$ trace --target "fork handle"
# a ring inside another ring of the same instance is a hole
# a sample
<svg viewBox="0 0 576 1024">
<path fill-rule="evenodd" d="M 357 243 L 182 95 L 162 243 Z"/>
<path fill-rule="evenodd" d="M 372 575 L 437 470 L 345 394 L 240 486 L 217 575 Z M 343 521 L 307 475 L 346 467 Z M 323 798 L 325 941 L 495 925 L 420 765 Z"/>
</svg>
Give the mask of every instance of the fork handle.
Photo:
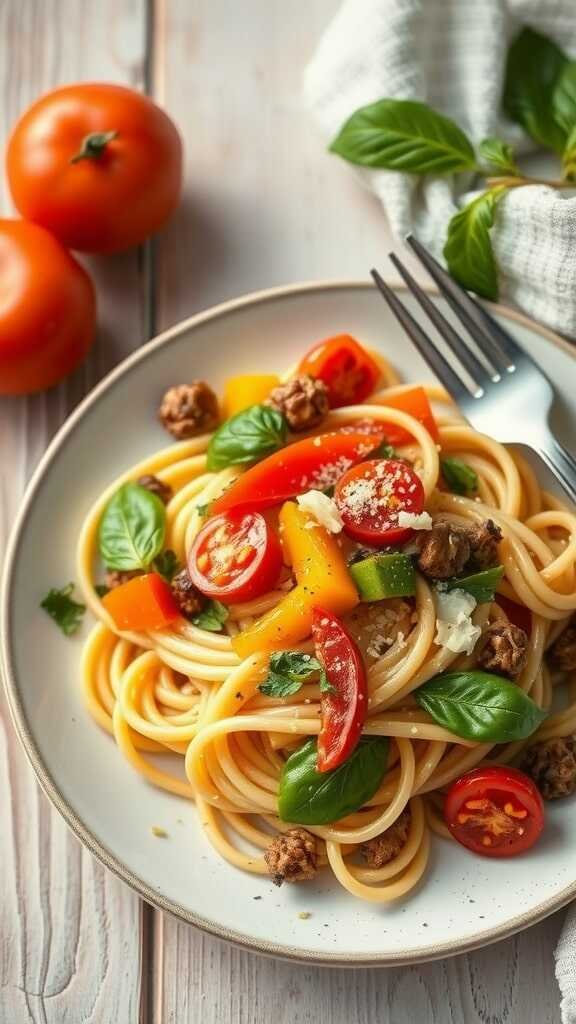
<svg viewBox="0 0 576 1024">
<path fill-rule="evenodd" d="M 557 440 L 554 436 L 550 435 L 546 448 L 539 448 L 539 453 L 573 503 L 576 505 L 576 460 Z"/>
</svg>

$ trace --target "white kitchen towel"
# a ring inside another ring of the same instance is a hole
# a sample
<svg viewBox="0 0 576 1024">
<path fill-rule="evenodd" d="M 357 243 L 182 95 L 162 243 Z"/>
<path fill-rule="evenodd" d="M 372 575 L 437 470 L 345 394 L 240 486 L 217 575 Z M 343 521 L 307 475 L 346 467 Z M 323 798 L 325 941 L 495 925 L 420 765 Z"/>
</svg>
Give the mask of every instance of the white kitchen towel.
<svg viewBox="0 0 576 1024">
<path fill-rule="evenodd" d="M 475 144 L 496 134 L 526 153 L 535 148 L 518 127 L 505 119 L 500 112 L 506 53 L 510 41 L 524 24 L 552 38 L 570 57 L 576 57 L 576 0 L 345 0 L 320 42 L 305 75 L 305 99 L 329 140 L 333 138 L 350 115 L 359 107 L 385 97 L 422 100 L 455 120 Z M 538 185 L 511 189 L 500 203 L 492 236 L 500 273 L 501 295 L 536 319 L 570 336 L 576 336 L 576 199 L 573 194 Z M 425 179 L 401 173 L 353 167 L 354 171 L 381 200 L 393 229 L 400 238 L 410 229 L 439 257 L 443 248 L 449 218 L 476 193 L 467 190 L 482 187 L 464 175 Z"/>
<path fill-rule="evenodd" d="M 507 45 L 524 24 L 552 38 L 570 57 L 576 57 L 576 9 L 574 0 L 345 0 L 320 42 L 305 75 L 305 99 L 319 121 L 327 140 L 334 137 L 348 117 L 359 107 L 385 97 L 422 100 L 455 120 L 475 143 L 496 134 L 527 154 L 534 145 L 500 113 Z M 501 274 L 501 294 L 535 318 L 568 335 L 576 337 L 576 198 L 543 185 L 512 189 L 500 203 L 492 238 Z M 354 168 L 367 187 L 378 194 L 394 231 L 400 238 L 410 229 L 439 257 L 443 246 L 448 219 L 471 198 L 471 181 L 464 176 L 425 180 L 401 173 Z M 576 1024 L 576 909 L 570 909 L 556 952 L 556 974 L 562 992 L 562 1024 Z"/>
</svg>

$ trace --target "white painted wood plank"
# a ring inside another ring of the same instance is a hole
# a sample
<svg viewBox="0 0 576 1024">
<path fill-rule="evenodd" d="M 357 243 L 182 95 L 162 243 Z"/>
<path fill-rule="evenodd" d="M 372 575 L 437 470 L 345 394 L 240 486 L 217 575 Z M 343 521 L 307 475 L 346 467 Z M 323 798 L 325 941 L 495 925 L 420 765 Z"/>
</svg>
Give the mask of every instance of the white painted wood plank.
<svg viewBox="0 0 576 1024">
<path fill-rule="evenodd" d="M 239 5 L 223 0 L 173 0 L 158 8 L 156 92 L 180 125 L 187 151 L 187 199 L 159 246 L 159 311 L 161 328 L 227 297 L 290 281 L 365 276 L 372 264 L 383 265 L 391 240 L 377 202 L 359 187 L 348 167 L 329 155 L 300 99 L 302 68 L 339 0 L 309 0 L 305 5 L 276 0 L 245 0 Z M 268 960 L 234 949 L 167 918 L 163 922 L 164 943 L 157 1023 L 176 1024 L 235 1024 L 273 1020 L 279 1024 L 389 1021 L 393 1024 L 476 1024 L 557 1024 L 559 998 L 554 978 L 553 949 L 563 916 L 558 915 L 528 932 L 482 952 L 414 968 L 352 972 L 293 965 Z"/>
<path fill-rule="evenodd" d="M 83 850 L 38 789 L 3 707 L 0 722 L 0 804 L 3 810 L 0 832 L 0 1020 L 6 1024 L 113 1024 L 135 1024 L 138 1018 L 140 955 L 140 901 Z M 140 87 L 144 68 L 145 0 L 99 0 L 91 5 L 80 0 L 24 0 L 0 5 L 0 133 L 4 140 L 17 115 L 40 93 L 61 83 L 84 79 L 115 80 Z M 100 330 L 97 345 L 83 368 L 49 395 L 25 399 L 0 399 L 0 556 L 26 480 L 56 428 L 98 378 L 142 340 L 142 285 L 137 254 L 100 260 L 87 261 L 98 286 Z M 3 216 L 11 210 L 4 182 L 1 187 Z"/>
</svg>

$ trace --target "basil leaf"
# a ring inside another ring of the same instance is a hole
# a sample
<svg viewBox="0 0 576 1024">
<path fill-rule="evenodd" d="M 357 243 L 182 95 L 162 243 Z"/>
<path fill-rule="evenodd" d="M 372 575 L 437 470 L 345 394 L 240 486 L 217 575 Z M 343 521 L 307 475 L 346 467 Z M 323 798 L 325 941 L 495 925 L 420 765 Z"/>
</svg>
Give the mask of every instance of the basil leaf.
<svg viewBox="0 0 576 1024">
<path fill-rule="evenodd" d="M 285 417 L 277 410 L 264 405 L 253 405 L 223 423 L 213 435 L 209 444 L 207 456 L 207 469 L 214 471 L 228 466 L 255 462 L 275 452 L 286 444 L 287 424 Z"/>
<path fill-rule="evenodd" d="M 576 125 L 568 137 L 563 158 L 563 167 L 564 175 L 567 181 L 574 181 L 576 177 Z"/>
<path fill-rule="evenodd" d="M 41 606 L 56 623 L 66 636 L 71 636 L 79 629 L 86 609 L 85 605 L 77 602 L 71 597 L 75 584 L 71 583 L 59 590 L 53 587 L 41 602 Z"/>
<path fill-rule="evenodd" d="M 317 743 L 315 739 L 310 739 L 290 756 L 284 766 L 281 777 L 278 804 L 278 812 L 281 819 L 293 823 L 313 825 L 329 824 L 361 808 L 378 790 L 387 768 L 389 743 L 386 737 L 364 737 L 346 761 L 333 771 L 323 773 L 317 772 Z"/>
<path fill-rule="evenodd" d="M 552 111 L 556 123 L 569 135 L 576 125 L 576 62 L 571 61 L 564 64 L 557 79 L 552 96 Z"/>
<path fill-rule="evenodd" d="M 494 222 L 496 204 L 507 189 L 502 186 L 484 193 L 453 216 L 449 223 L 447 240 L 443 252 L 450 273 L 463 287 L 487 299 L 495 301 L 498 296 L 497 269 L 490 238 L 489 231 Z"/>
<path fill-rule="evenodd" d="M 440 674 L 433 678 L 415 691 L 414 695 L 417 703 L 427 711 L 436 723 L 465 739 L 480 742 L 505 743 L 529 737 L 538 727 L 546 716 L 546 712 L 538 707 L 518 686 L 497 675 L 475 670 Z"/>
<path fill-rule="evenodd" d="M 297 692 L 301 688 L 303 681 L 317 672 L 323 672 L 322 665 L 314 656 L 295 651 L 282 651 L 271 654 L 268 677 L 259 687 L 260 691 L 268 696 L 277 697 L 285 697 Z"/>
<path fill-rule="evenodd" d="M 465 495 L 475 493 L 478 488 L 478 477 L 475 471 L 468 465 L 458 458 L 446 458 L 441 460 L 441 469 L 444 480 L 451 492 L 461 495 Z"/>
<path fill-rule="evenodd" d="M 216 600 L 208 600 L 203 608 L 192 620 L 193 624 L 202 629 L 212 632 L 221 632 L 223 624 L 226 622 L 229 616 L 229 609 L 224 605 Z"/>
<path fill-rule="evenodd" d="M 496 169 L 508 175 L 515 176 L 519 176 L 520 172 L 515 162 L 513 147 L 499 138 L 491 137 L 481 141 L 479 148 L 479 153 L 490 169 Z"/>
<path fill-rule="evenodd" d="M 95 591 L 100 598 L 104 597 L 108 593 L 110 592 L 110 588 L 104 584 L 97 584 L 93 587 Z"/>
<path fill-rule="evenodd" d="M 554 91 L 567 60 L 564 54 L 551 40 L 529 28 L 524 28 L 513 42 L 508 53 L 503 101 L 504 109 L 511 119 L 521 125 L 533 140 L 561 154 L 564 148 L 566 133 L 554 119 L 552 109 Z"/>
<path fill-rule="evenodd" d="M 474 573 L 467 576 L 456 578 L 447 581 L 447 591 L 458 589 L 465 591 L 473 596 L 478 604 L 486 603 L 494 600 L 496 588 L 504 574 L 504 568 L 501 564 L 491 568 Z"/>
<path fill-rule="evenodd" d="M 174 551 L 168 549 L 159 554 L 154 561 L 154 568 L 166 581 L 170 583 L 174 577 L 182 568 Z"/>
<path fill-rule="evenodd" d="M 421 174 L 427 173 L 440 174 L 475 168 L 475 157 L 471 143 L 459 127 L 450 119 L 436 112 L 425 103 L 409 100 L 384 99 L 358 109 L 346 122 L 330 146 L 330 151 L 355 164 Z"/>
<path fill-rule="evenodd" d="M 106 505 L 100 522 L 99 533 L 99 547 L 102 558 L 107 567 L 122 571 L 136 569 L 146 569 L 160 552 L 164 544 L 166 516 L 165 507 L 159 497 L 136 483 L 128 482 L 120 487 Z"/>
</svg>

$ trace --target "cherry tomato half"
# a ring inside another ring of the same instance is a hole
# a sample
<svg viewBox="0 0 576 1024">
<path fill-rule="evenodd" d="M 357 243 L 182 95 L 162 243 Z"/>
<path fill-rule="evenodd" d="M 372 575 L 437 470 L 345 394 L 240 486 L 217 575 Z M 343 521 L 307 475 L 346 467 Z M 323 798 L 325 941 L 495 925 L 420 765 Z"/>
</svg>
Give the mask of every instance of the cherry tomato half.
<svg viewBox="0 0 576 1024">
<path fill-rule="evenodd" d="M 335 500 L 343 520 L 345 531 L 353 539 L 376 546 L 400 544 L 409 539 L 413 532 L 411 528 L 397 525 L 400 511 L 419 515 L 424 509 L 425 495 L 421 480 L 408 463 L 397 459 L 381 459 L 363 462 L 348 470 L 341 478 L 336 486 Z"/>
<path fill-rule="evenodd" d="M 279 539 L 260 513 L 227 512 L 211 519 L 199 532 L 191 549 L 188 567 L 193 583 L 202 594 L 229 604 L 233 604 L 253 599 L 272 589 L 279 577 L 282 566 L 282 552 Z"/>
<path fill-rule="evenodd" d="M 312 620 L 312 633 L 318 658 L 324 666 L 328 682 L 333 689 L 321 694 L 322 723 L 318 741 L 318 756 L 317 767 L 320 772 L 332 771 L 348 758 L 358 743 L 367 712 L 368 694 L 365 669 L 360 651 L 340 620 L 331 613 L 320 608 L 314 608 Z"/>
<path fill-rule="evenodd" d="M 312 348 L 302 359 L 298 370 L 299 374 L 308 374 L 323 381 L 327 387 L 330 407 L 334 408 L 361 403 L 375 391 L 381 375 L 378 365 L 360 344 L 351 335 L 343 334 L 325 340 Z"/>
<path fill-rule="evenodd" d="M 521 771 L 507 766 L 488 766 L 478 768 L 466 774 L 452 784 L 446 797 L 444 815 L 450 832 L 457 841 L 474 852 L 490 857 L 507 857 L 516 855 L 530 848 L 537 840 L 544 826 L 544 808 L 542 798 L 533 781 Z"/>
</svg>

